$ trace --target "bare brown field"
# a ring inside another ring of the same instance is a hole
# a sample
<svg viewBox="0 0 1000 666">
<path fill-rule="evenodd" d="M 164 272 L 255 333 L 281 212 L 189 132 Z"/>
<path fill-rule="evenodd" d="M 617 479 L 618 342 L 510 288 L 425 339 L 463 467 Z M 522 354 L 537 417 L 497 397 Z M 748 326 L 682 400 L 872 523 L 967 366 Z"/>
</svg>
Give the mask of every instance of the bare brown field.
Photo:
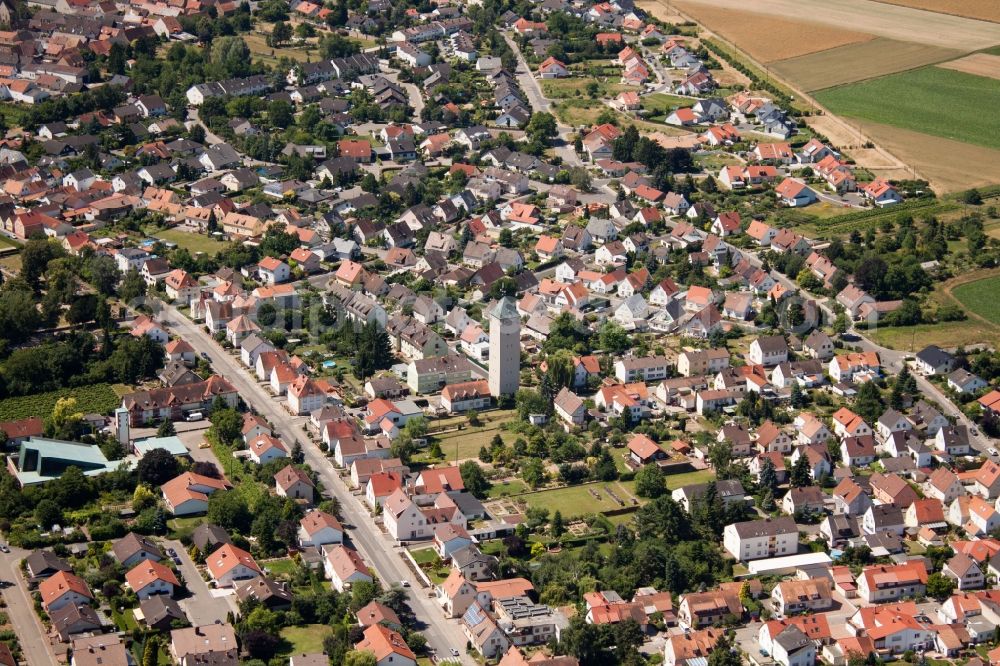
<svg viewBox="0 0 1000 666">
<path fill-rule="evenodd" d="M 807 117 L 805 120 L 812 129 L 827 138 L 832 146 L 846 152 L 847 156 L 853 159 L 857 165 L 870 171 L 881 177 L 889 179 L 903 179 L 912 177 L 911 172 L 900 162 L 892 156 L 876 148 L 861 148 L 866 139 L 855 128 L 839 118 L 826 114 Z"/>
<path fill-rule="evenodd" d="M 838 149 L 852 149 L 864 143 L 864 139 L 856 130 L 839 119 L 826 114 L 807 116 L 804 120 L 812 129 L 826 137 L 832 145 Z"/>
<path fill-rule="evenodd" d="M 679 15 L 676 11 L 657 0 L 639 0 L 635 5 L 655 18 L 669 24 L 676 24 L 683 23 L 688 19 Z"/>
<path fill-rule="evenodd" d="M 948 62 L 940 63 L 938 67 L 949 69 L 980 76 L 996 79 L 1000 79 L 1000 55 L 993 55 L 985 53 L 976 53 Z"/>
<path fill-rule="evenodd" d="M 749 84 L 749 79 L 744 75 L 734 70 L 725 69 L 719 70 L 712 70 L 712 75 L 720 87 L 740 86 L 745 86 Z"/>
<path fill-rule="evenodd" d="M 980 20 L 1000 22 L 1000 4 L 993 0 L 878 0 L 890 4 Z"/>
<path fill-rule="evenodd" d="M 957 50 L 883 38 L 879 38 L 871 41 L 849 45 L 771 63 L 770 67 L 780 76 L 808 91 L 815 91 L 904 71 L 957 58 L 965 53 Z"/>
<path fill-rule="evenodd" d="M 1000 151 L 992 149 L 868 121 L 859 121 L 860 128 L 877 143 L 906 163 L 913 166 L 917 172 L 930 180 L 932 188 L 939 193 L 953 192 L 1000 183 Z"/>
<path fill-rule="evenodd" d="M 965 53 L 986 48 L 1000 43 L 1000 24 L 868 0 L 771 0 L 686 0 L 687 4 L 693 3 L 710 6 L 718 10 L 733 10 L 768 15 L 784 19 L 790 16 L 806 16 L 811 23 L 852 31 L 863 25 L 865 33 L 903 41 L 918 39 L 928 45 L 961 50 Z M 953 0 L 956 4 L 963 0 Z"/>
<path fill-rule="evenodd" d="M 765 63 L 794 57 L 873 39 L 873 35 L 858 31 L 829 27 L 804 21 L 784 19 L 770 15 L 718 8 L 692 2 L 675 2 L 678 8 L 699 22 L 741 48 L 757 60 Z"/>
</svg>

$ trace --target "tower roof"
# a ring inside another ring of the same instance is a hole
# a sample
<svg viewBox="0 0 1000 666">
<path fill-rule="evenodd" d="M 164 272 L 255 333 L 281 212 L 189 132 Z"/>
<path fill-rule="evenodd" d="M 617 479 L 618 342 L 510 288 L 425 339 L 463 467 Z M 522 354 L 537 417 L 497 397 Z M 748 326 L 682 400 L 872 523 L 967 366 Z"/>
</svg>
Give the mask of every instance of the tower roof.
<svg viewBox="0 0 1000 666">
<path fill-rule="evenodd" d="M 501 320 L 512 319 L 520 319 L 515 302 L 510 296 L 504 296 L 490 312 L 490 316 Z"/>
</svg>

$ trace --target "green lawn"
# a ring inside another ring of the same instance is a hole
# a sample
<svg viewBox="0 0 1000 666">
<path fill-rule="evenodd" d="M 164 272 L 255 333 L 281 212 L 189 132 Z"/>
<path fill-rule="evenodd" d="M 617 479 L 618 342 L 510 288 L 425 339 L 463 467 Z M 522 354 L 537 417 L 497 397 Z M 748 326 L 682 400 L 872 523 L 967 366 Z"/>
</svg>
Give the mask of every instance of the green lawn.
<svg viewBox="0 0 1000 666">
<path fill-rule="evenodd" d="M 203 252 L 207 254 L 213 255 L 222 249 L 226 244 L 206 235 L 173 229 L 165 229 L 154 234 L 153 236 L 162 240 L 174 243 L 179 247 L 186 249 L 192 253 Z"/>
<path fill-rule="evenodd" d="M 946 347 L 964 346 L 981 343 L 995 335 L 994 330 L 987 325 L 971 318 L 965 321 L 945 322 L 934 324 L 922 324 L 914 326 L 894 327 L 881 326 L 874 330 L 863 331 L 866 336 L 882 346 L 898 350 L 916 352 L 930 344 Z"/>
<path fill-rule="evenodd" d="M 517 480 L 512 480 L 504 482 L 495 482 L 491 487 L 488 493 L 489 498 L 493 499 L 508 496 L 520 494 L 528 490 L 527 486 L 524 482 Z"/>
<path fill-rule="evenodd" d="M 290 644 L 291 650 L 286 654 L 318 653 L 323 652 L 323 639 L 330 631 L 328 626 L 320 624 L 312 624 L 303 626 L 285 627 L 280 632 L 280 637 Z"/>
<path fill-rule="evenodd" d="M 642 97 L 642 108 L 655 116 L 663 116 L 667 115 L 675 109 L 681 107 L 693 106 L 695 100 L 688 98 L 661 93 L 656 93 Z"/>
<path fill-rule="evenodd" d="M 521 496 L 530 506 L 549 509 L 550 513 L 561 512 L 564 518 L 576 517 L 623 508 L 612 499 L 604 489 L 607 485 L 617 497 L 625 502 L 625 506 L 631 506 L 630 500 L 632 493 L 629 484 L 614 482 L 607 484 L 603 483 L 566 487 Z"/>
<path fill-rule="evenodd" d="M 714 471 L 710 469 L 698 470 L 679 474 L 667 475 L 666 480 L 667 487 L 672 490 L 688 485 L 703 483 L 713 480 L 716 477 Z"/>
<path fill-rule="evenodd" d="M 450 564 L 438 562 L 440 566 L 435 568 L 431 564 L 438 560 L 438 556 L 433 547 L 428 547 L 421 549 L 410 551 L 411 556 L 433 583 L 438 584 L 444 582 L 450 573 Z"/>
<path fill-rule="evenodd" d="M 500 429 L 498 425 L 494 427 L 473 428 L 467 427 L 462 430 L 448 433 L 435 437 L 439 444 L 446 460 L 455 461 L 456 454 L 460 460 L 471 458 L 477 458 L 481 447 L 486 446 L 488 449 L 492 440 L 498 433 L 506 444 L 511 444 L 516 439 L 514 435 Z"/>
<path fill-rule="evenodd" d="M 880 78 L 833 88 L 815 93 L 816 99 L 836 114 L 870 121 L 1000 150 L 1000 116 L 994 110 L 1000 107 L 1000 81 L 993 79 L 935 67 L 926 67 Z"/>
<path fill-rule="evenodd" d="M 435 551 L 433 547 L 428 547 L 409 551 L 414 560 L 419 564 L 428 564 L 434 561 L 438 556 L 437 552 Z"/>
<path fill-rule="evenodd" d="M 954 296 L 965 306 L 970 310 L 994 323 L 1000 324 L 1000 299 L 996 298 L 1000 290 L 1000 276 L 995 276 L 956 286 L 953 290 Z"/>
<path fill-rule="evenodd" d="M 259 563 L 273 575 L 289 575 L 293 573 L 298 565 L 290 558 L 283 558 L 281 559 L 264 561 L 264 562 Z"/>
<path fill-rule="evenodd" d="M 546 79 L 539 82 L 545 96 L 550 99 L 557 99 L 588 96 L 587 86 L 592 83 L 596 83 L 598 87 L 597 98 L 612 97 L 625 90 L 636 89 L 625 84 L 618 83 L 617 76 L 613 80 L 604 80 L 589 76 L 580 76 L 560 79 Z M 594 104 L 599 108 L 603 106 L 598 100 L 594 100 Z"/>
</svg>

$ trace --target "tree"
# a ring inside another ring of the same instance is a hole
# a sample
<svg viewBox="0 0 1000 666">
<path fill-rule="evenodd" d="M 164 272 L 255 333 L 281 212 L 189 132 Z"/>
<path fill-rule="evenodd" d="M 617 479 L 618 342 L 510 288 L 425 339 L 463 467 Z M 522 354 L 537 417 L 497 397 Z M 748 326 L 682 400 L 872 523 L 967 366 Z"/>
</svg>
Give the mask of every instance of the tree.
<svg viewBox="0 0 1000 666">
<path fill-rule="evenodd" d="M 373 375 L 376 371 L 390 367 L 393 359 L 391 346 L 388 334 L 377 322 L 372 321 L 364 325 L 357 337 L 357 346 L 355 352 L 355 363 L 352 374 L 359 379 L 364 380 Z"/>
<path fill-rule="evenodd" d="M 808 458 L 805 454 L 801 454 L 793 466 L 790 475 L 790 483 L 793 488 L 810 486 L 813 482 L 809 465 Z"/>
<path fill-rule="evenodd" d="M 803 407 L 808 401 L 806 395 L 799 384 L 796 381 L 792 386 L 790 397 L 790 403 L 792 407 L 799 408 Z"/>
<path fill-rule="evenodd" d="M 16 344 L 24 341 L 39 328 L 42 323 L 40 313 L 37 309 L 30 290 L 13 288 L 8 283 L 0 294 L 0 336 L 10 342 Z"/>
<path fill-rule="evenodd" d="M 833 331 L 836 335 L 841 335 L 848 330 L 850 323 L 846 313 L 847 312 L 841 311 L 836 316 L 832 325 Z"/>
<path fill-rule="evenodd" d="M 155 505 L 159 496 L 154 493 L 150 486 L 141 483 L 136 485 L 132 498 L 132 508 L 137 512 L 141 512 Z"/>
<path fill-rule="evenodd" d="M 549 140 L 559 135 L 556 120 L 552 114 L 545 112 L 537 112 L 532 114 L 530 119 L 525 128 L 526 133 L 530 141 L 543 145 L 547 144 Z"/>
<path fill-rule="evenodd" d="M 884 406 L 878 385 L 873 381 L 869 381 L 861 384 L 855 397 L 854 407 L 854 411 L 864 419 L 869 424 L 875 423 L 884 410 Z"/>
<path fill-rule="evenodd" d="M 240 637 L 242 646 L 252 658 L 260 659 L 266 661 L 270 660 L 276 653 L 280 645 L 280 641 L 277 635 L 255 630 L 246 632 Z"/>
<path fill-rule="evenodd" d="M 222 36 L 213 40 L 210 52 L 210 61 L 216 69 L 216 73 L 220 74 L 219 78 L 226 78 L 246 76 L 250 74 L 252 61 L 250 49 L 242 38 L 235 36 Z"/>
<path fill-rule="evenodd" d="M 501 230 L 498 241 L 502 247 L 507 248 L 513 248 L 515 244 L 514 236 L 510 228 L 505 228 Z"/>
<path fill-rule="evenodd" d="M 167 437 L 176 435 L 176 428 L 172 420 L 166 417 L 160 424 L 157 429 L 157 437 Z"/>
<path fill-rule="evenodd" d="M 93 294 L 84 294 L 72 299 L 71 305 L 66 317 L 70 323 L 78 324 L 82 324 L 93 321 L 96 318 L 98 298 Z"/>
<path fill-rule="evenodd" d="M 601 632 L 601 628 L 597 625 L 587 623 L 580 613 L 571 618 L 569 627 L 562 632 L 558 651 L 577 658 L 581 666 L 597 666 L 607 663 L 603 656 L 604 642 Z"/>
<path fill-rule="evenodd" d="M 83 432 L 83 413 L 78 411 L 76 398 L 66 397 L 58 399 L 53 409 L 46 427 L 46 432 L 55 439 L 70 440 L 77 440 Z"/>
<path fill-rule="evenodd" d="M 158 636 L 152 635 L 147 638 L 144 648 L 142 666 L 157 666 L 158 662 L 158 653 L 160 646 L 160 641 Z"/>
<path fill-rule="evenodd" d="M 206 131 L 203 125 L 199 123 L 194 123 L 188 132 L 188 138 L 194 142 L 204 144 L 206 137 Z"/>
<path fill-rule="evenodd" d="M 234 441 L 240 439 L 242 435 L 243 419 L 241 414 L 234 409 L 226 408 L 213 410 L 210 416 L 211 426 L 210 430 L 219 442 L 227 446 L 232 446 Z"/>
<path fill-rule="evenodd" d="M 491 486 L 480 465 L 476 462 L 472 460 L 467 460 L 460 465 L 460 472 L 463 484 L 466 490 L 476 497 L 482 499 L 486 496 Z"/>
<path fill-rule="evenodd" d="M 160 448 L 155 448 L 142 457 L 136 465 L 137 477 L 141 483 L 145 483 L 153 487 L 157 487 L 176 477 L 180 472 L 180 465 L 176 458 L 167 450 Z"/>
<path fill-rule="evenodd" d="M 140 299 L 144 298 L 147 292 L 147 284 L 137 269 L 131 268 L 126 274 L 119 289 L 119 296 L 122 302 L 131 305 L 136 305 Z"/>
<path fill-rule="evenodd" d="M 599 334 L 599 343 L 601 348 L 605 351 L 617 354 L 622 352 L 629 348 L 630 342 L 627 332 L 618 324 L 611 320 L 607 320 L 601 327 Z"/>
<path fill-rule="evenodd" d="M 643 466 L 635 475 L 635 491 L 638 496 L 648 498 L 654 499 L 663 495 L 666 491 L 663 474 L 658 466 L 656 464 Z"/>
<path fill-rule="evenodd" d="M 741 666 L 742 661 L 732 642 L 728 636 L 724 634 L 718 641 L 708 658 L 708 666 Z"/>
<path fill-rule="evenodd" d="M 34 290 L 39 288 L 41 278 L 46 272 L 49 262 L 65 255 L 61 247 L 53 241 L 38 238 L 34 238 L 27 241 L 21 251 L 21 268 L 20 275 Z"/>
<path fill-rule="evenodd" d="M 284 129 L 288 127 L 294 123 L 293 108 L 289 103 L 282 100 L 274 100 L 268 106 L 267 113 L 268 119 L 273 127 Z"/>
<path fill-rule="evenodd" d="M 561 511 L 556 510 L 552 518 L 550 525 L 550 531 L 553 536 L 558 539 L 560 537 L 565 533 L 565 527 Z"/>
<path fill-rule="evenodd" d="M 582 192 L 586 193 L 591 191 L 592 187 L 591 177 L 589 171 L 582 167 L 574 167 L 570 169 L 570 184 L 572 185 Z"/>
<path fill-rule="evenodd" d="M 615 480 L 618 476 L 618 471 L 613 458 L 607 449 L 602 449 L 592 471 L 593 478 L 602 481 L 610 481 Z"/>
<path fill-rule="evenodd" d="M 776 471 L 774 464 L 770 458 L 764 458 L 764 461 L 761 466 L 759 480 L 759 484 L 762 488 L 773 492 L 778 486 Z"/>
<path fill-rule="evenodd" d="M 253 518 L 244 498 L 237 492 L 215 492 L 209 498 L 209 503 L 207 513 L 207 517 L 209 521 L 227 529 L 232 529 L 244 533 L 249 532 L 252 526 Z"/>
<path fill-rule="evenodd" d="M 344 666 L 376 666 L 377 662 L 374 653 L 368 650 L 350 650 L 344 657 L 343 662 Z"/>
<path fill-rule="evenodd" d="M 43 499 L 37 505 L 34 512 L 34 516 L 40 528 L 44 530 L 48 530 L 54 525 L 62 523 L 62 512 L 58 504 L 50 499 Z"/>
<path fill-rule="evenodd" d="M 927 595 L 939 601 L 949 598 L 954 590 L 955 584 L 951 578 L 939 572 L 929 574 L 926 586 Z"/>
<path fill-rule="evenodd" d="M 961 196 L 962 203 L 970 205 L 978 205 L 982 204 L 982 196 L 977 189 L 971 189 L 964 192 Z"/>
<path fill-rule="evenodd" d="M 544 483 L 545 479 L 545 473 L 543 463 L 537 458 L 534 457 L 525 459 L 521 464 L 520 469 L 520 474 L 522 479 L 530 488 L 535 489 Z"/>
</svg>

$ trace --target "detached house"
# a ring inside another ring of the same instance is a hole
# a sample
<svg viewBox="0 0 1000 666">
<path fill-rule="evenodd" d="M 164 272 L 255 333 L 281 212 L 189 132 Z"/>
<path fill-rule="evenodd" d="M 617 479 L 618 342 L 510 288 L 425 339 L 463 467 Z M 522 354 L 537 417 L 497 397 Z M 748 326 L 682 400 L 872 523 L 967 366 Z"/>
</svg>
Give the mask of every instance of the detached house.
<svg viewBox="0 0 1000 666">
<path fill-rule="evenodd" d="M 734 523 L 726 526 L 724 530 L 723 543 L 726 550 L 736 559 L 743 562 L 756 559 L 787 556 L 796 554 L 798 549 L 798 529 L 793 518 L 788 517 Z"/>
</svg>

